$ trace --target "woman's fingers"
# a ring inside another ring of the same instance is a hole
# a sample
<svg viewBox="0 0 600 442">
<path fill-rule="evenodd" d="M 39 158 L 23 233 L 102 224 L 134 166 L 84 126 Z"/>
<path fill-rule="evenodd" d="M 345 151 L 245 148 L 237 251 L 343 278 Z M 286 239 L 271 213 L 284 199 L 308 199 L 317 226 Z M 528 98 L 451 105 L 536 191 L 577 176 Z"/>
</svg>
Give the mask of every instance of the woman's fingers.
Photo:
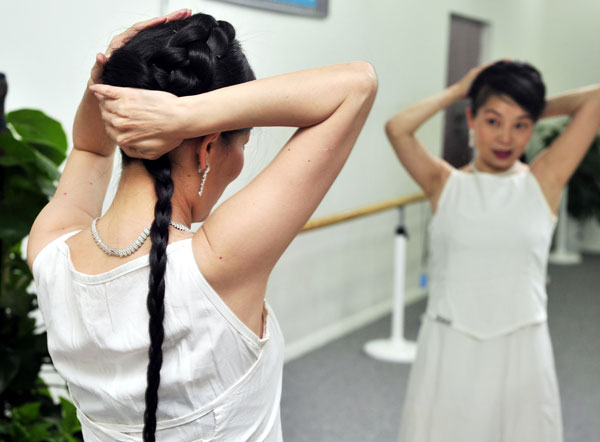
<svg viewBox="0 0 600 442">
<path fill-rule="evenodd" d="M 192 12 L 190 9 L 180 9 L 182 10 L 175 11 L 170 13 L 165 16 L 168 22 L 169 21 L 173 21 L 178 20 L 185 19 L 191 16 Z"/>
<path fill-rule="evenodd" d="M 105 124 L 107 134 L 129 155 L 135 158 L 155 159 L 168 152 L 181 143 L 182 138 L 179 132 L 171 127 L 173 100 L 177 98 L 171 94 L 160 91 L 151 91 L 98 84 L 88 86 L 98 99 L 101 117 Z M 136 151 L 128 152 L 133 146 Z"/>
<path fill-rule="evenodd" d="M 120 48 L 138 33 L 143 30 L 150 27 L 160 24 L 164 23 L 168 20 L 164 16 L 162 17 L 157 17 L 134 24 L 122 33 L 117 35 L 113 37 L 106 52 L 108 58 L 110 57 L 114 51 Z"/>
<path fill-rule="evenodd" d="M 94 84 L 89 86 L 89 90 L 90 90 L 95 94 L 98 99 L 103 100 L 116 100 L 121 97 L 120 90 L 124 88 L 119 87 L 101 84 Z"/>
<path fill-rule="evenodd" d="M 90 77 L 93 83 L 99 83 L 101 78 L 102 72 L 107 59 L 105 55 L 99 52 L 96 56 L 96 60 L 91 70 Z"/>
<path fill-rule="evenodd" d="M 191 9 L 182 9 L 166 15 L 146 20 L 136 23 L 123 32 L 114 37 L 113 38 L 106 52 L 109 57 L 114 51 L 122 46 L 126 43 L 138 33 L 143 30 L 166 22 L 184 19 L 188 18 L 191 14 Z"/>
<path fill-rule="evenodd" d="M 129 28 L 121 34 L 118 34 L 121 38 L 123 44 L 129 40 L 138 33 L 143 30 L 159 24 L 165 23 L 167 20 L 166 16 L 157 17 L 136 23 Z"/>
</svg>

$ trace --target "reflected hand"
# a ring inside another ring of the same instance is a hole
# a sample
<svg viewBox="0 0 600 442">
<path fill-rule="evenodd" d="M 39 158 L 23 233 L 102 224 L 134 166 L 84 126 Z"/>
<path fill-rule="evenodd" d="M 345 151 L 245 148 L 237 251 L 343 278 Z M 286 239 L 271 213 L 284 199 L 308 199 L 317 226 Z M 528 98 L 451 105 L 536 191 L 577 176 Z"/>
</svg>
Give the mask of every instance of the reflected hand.
<svg viewBox="0 0 600 442">
<path fill-rule="evenodd" d="M 496 62 L 497 61 L 493 61 L 473 68 L 469 70 L 465 76 L 464 76 L 455 84 L 458 88 L 461 98 L 466 98 L 469 91 L 473 82 L 478 75 L 482 71 Z"/>
<path fill-rule="evenodd" d="M 102 118 L 105 124 L 106 133 L 132 158 L 156 159 L 168 152 L 182 143 L 183 138 L 177 124 L 180 119 L 176 111 L 178 97 L 167 92 L 118 87 L 96 84 L 89 87 L 99 101 Z"/>
</svg>

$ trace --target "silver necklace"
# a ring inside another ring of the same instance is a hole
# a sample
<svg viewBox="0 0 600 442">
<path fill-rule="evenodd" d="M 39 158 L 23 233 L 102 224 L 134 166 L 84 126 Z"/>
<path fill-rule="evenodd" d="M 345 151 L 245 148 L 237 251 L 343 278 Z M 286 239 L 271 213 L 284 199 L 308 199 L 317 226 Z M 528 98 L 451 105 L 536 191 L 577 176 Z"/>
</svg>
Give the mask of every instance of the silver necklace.
<svg viewBox="0 0 600 442">
<path fill-rule="evenodd" d="M 177 222 L 171 221 L 170 220 L 170 225 L 175 228 L 181 231 L 183 231 L 189 233 L 193 233 L 193 231 L 189 228 L 183 224 Z"/>
<path fill-rule="evenodd" d="M 100 218 L 99 217 L 93 220 L 91 228 L 93 239 L 103 252 L 109 255 L 121 257 L 125 257 L 129 256 L 138 250 L 149 236 L 151 227 L 150 226 L 146 227 L 142 233 L 138 237 L 130 246 L 122 249 L 117 249 L 107 246 L 101 239 L 97 231 L 96 226 L 97 222 Z M 192 230 L 183 224 L 172 221 L 171 220 L 170 225 L 179 230 L 193 234 Z"/>
</svg>

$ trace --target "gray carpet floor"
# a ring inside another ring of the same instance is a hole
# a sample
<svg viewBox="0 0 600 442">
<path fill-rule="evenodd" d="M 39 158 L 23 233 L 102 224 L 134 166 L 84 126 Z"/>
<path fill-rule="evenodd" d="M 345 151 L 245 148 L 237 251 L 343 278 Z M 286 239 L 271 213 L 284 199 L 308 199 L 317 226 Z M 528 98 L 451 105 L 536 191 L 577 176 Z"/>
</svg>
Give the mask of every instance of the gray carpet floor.
<svg viewBox="0 0 600 442">
<path fill-rule="evenodd" d="M 374 361 L 362 352 L 363 344 L 370 340 L 389 336 L 390 317 L 386 317 L 285 365 L 284 370 L 282 406 L 281 407 L 284 442 L 395 442 L 410 366 Z M 586 255 L 582 264 L 574 266 L 550 266 L 548 291 L 549 326 L 553 344 L 562 403 L 565 442 L 600 442 L 600 255 Z M 405 338 L 416 340 L 425 301 L 407 307 L 405 315 Z"/>
</svg>

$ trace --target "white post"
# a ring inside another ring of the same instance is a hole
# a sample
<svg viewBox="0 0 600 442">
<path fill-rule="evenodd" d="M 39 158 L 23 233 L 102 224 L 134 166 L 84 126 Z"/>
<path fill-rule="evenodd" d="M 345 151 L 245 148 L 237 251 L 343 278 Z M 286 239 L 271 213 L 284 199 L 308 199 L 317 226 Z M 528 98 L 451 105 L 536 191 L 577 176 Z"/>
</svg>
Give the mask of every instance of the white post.
<svg viewBox="0 0 600 442">
<path fill-rule="evenodd" d="M 549 262 L 554 264 L 565 265 L 571 265 L 581 263 L 581 255 L 578 253 L 569 251 L 567 248 L 568 230 L 568 214 L 567 210 L 568 198 L 568 187 L 564 188 L 559 210 L 559 216 L 555 248 L 549 257 Z"/>
<path fill-rule="evenodd" d="M 407 237 L 403 221 L 403 208 L 400 206 L 400 223 L 396 230 L 395 241 L 394 284 L 394 295 L 391 330 L 391 335 L 389 339 L 380 339 L 367 342 L 364 347 L 364 351 L 370 356 L 376 359 L 390 362 L 405 363 L 410 363 L 414 361 L 416 353 L 416 343 L 411 341 L 406 341 L 403 336 L 404 328 L 404 301 L 405 285 L 406 263 L 406 253 Z"/>
</svg>

